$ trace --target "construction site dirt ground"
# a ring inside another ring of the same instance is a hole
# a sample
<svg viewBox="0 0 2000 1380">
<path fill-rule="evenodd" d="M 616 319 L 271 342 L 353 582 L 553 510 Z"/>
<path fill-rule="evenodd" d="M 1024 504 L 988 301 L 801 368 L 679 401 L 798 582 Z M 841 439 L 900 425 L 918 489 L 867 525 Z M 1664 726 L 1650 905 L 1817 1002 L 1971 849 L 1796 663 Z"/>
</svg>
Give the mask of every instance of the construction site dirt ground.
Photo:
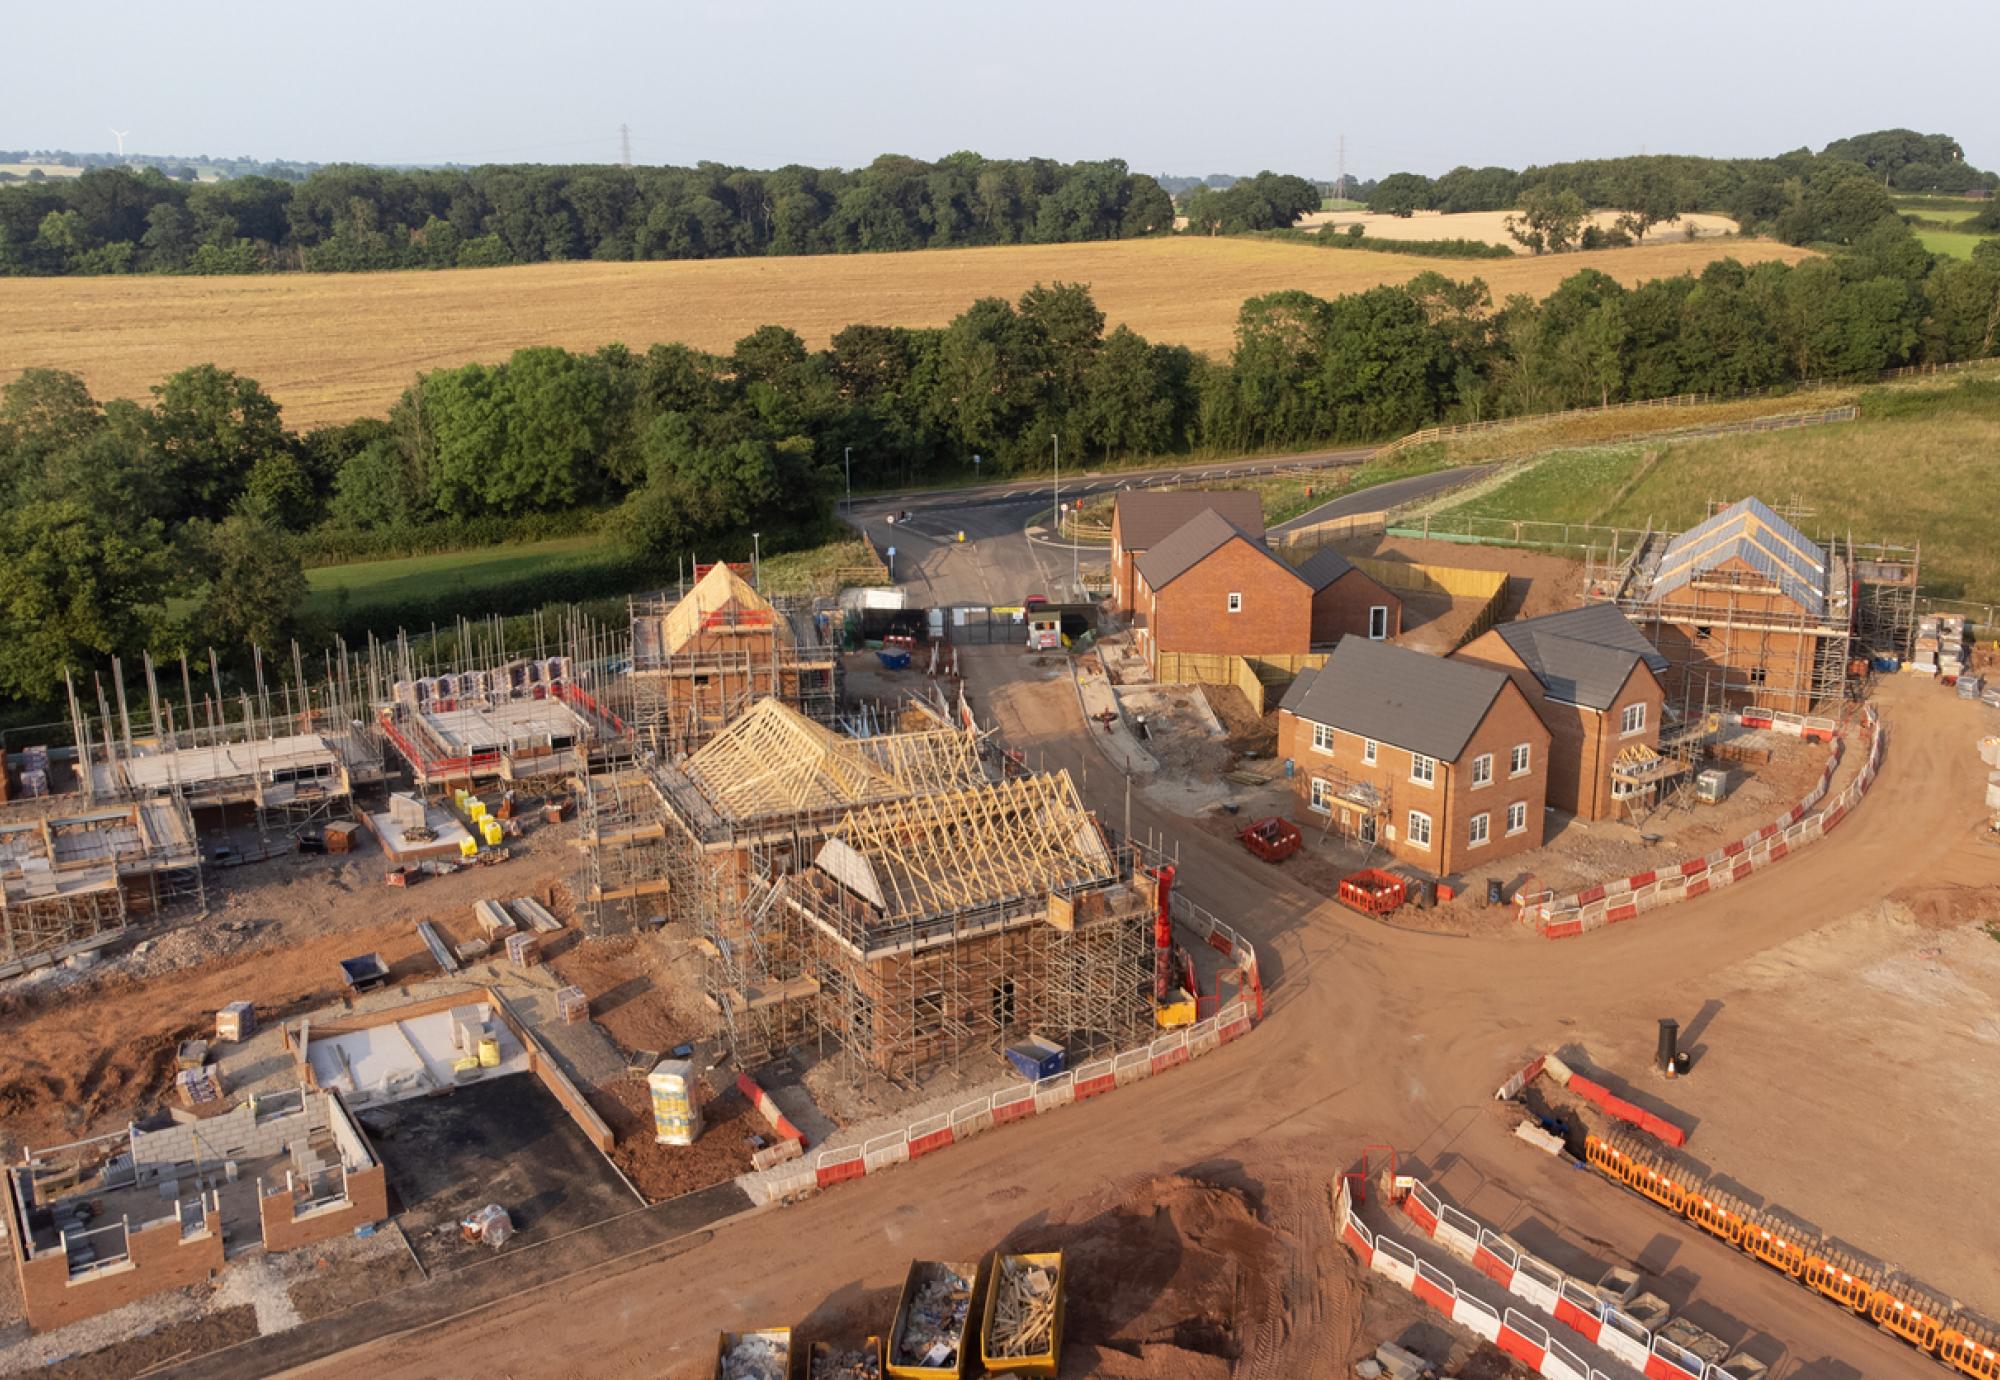
<svg viewBox="0 0 2000 1380">
<path fill-rule="evenodd" d="M 1578 1272 L 1636 1261 L 1728 1341 L 1747 1341 L 1782 1380 L 1923 1373 L 1914 1352 L 1622 1189 L 1514 1141 L 1492 1089 L 1535 1053 L 1573 1042 L 1639 1086 L 1656 1015 L 1678 1015 L 1699 1055 L 1695 1072 L 1667 1101 L 1698 1119 L 1689 1151 L 1718 1170 L 1978 1304 L 1996 1103 L 1967 1096 L 1941 1109 L 1939 1087 L 1975 1045 L 1947 1043 L 1931 1078 L 1911 1076 L 1935 1018 L 1903 988 L 1933 967 L 1957 964 L 1960 1040 L 1978 1043 L 1993 1018 L 1987 977 L 1959 945 L 1993 943 L 1975 928 L 1898 953 L 1899 928 L 1869 929 L 1891 896 L 1934 922 L 1964 914 L 1948 898 L 2000 884 L 2000 850 L 1979 839 L 1984 774 L 1972 745 L 1992 724 L 1983 708 L 1897 681 L 1879 690 L 1892 738 L 1882 776 L 1833 838 L 1722 892 L 1560 945 L 1407 932 L 1340 910 L 1239 849 L 1137 799 L 1134 826 L 1164 829 L 1182 840 L 1181 886 L 1255 940 L 1270 996 L 1262 1028 L 1186 1068 L 780 1209 L 658 1244 L 459 1318 L 450 1280 L 398 1294 L 398 1329 L 427 1316 L 446 1320 L 373 1343 L 386 1321 L 363 1309 L 288 1347 L 256 1343 L 168 1374 L 259 1375 L 348 1343 L 304 1373 L 412 1376 L 470 1372 L 617 1375 L 702 1373 L 717 1329 L 851 1317 L 877 1328 L 911 1258 L 968 1259 L 1024 1232 L 1090 1221 L 1150 1177 L 1174 1174 L 1244 1190 L 1271 1231 L 1269 1249 L 1243 1238 L 1244 1287 L 1230 1319 L 1241 1351 L 1228 1373 L 1257 1380 L 1344 1375 L 1350 1357 L 1405 1328 L 1412 1314 L 1387 1312 L 1331 1236 L 1328 1182 L 1365 1144 L 1391 1142 L 1457 1203 Z M 1092 752 L 1072 692 L 998 650 L 969 664 L 975 706 L 1016 748 L 1077 771 Z M 1077 1374 L 1177 1374 L 1094 1341 Z M 1107 816 L 1122 808 L 1122 783 L 1098 759 L 1087 794 Z M 1812 1178 L 1850 1173 L 1868 1180 L 1813 1198 Z M 1205 1356 L 1191 1356 L 1179 1374 L 1217 1374 Z M 1697 1018 L 1711 1000 L 1724 1003 L 1703 1030 Z"/>
</svg>

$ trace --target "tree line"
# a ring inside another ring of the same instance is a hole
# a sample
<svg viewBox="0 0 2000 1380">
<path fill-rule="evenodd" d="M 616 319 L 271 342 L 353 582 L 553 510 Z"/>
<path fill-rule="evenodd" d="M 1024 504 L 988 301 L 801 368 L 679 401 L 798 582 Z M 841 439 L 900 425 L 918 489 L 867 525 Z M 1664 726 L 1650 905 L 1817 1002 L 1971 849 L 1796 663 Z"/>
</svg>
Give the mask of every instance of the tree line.
<svg viewBox="0 0 2000 1380">
<path fill-rule="evenodd" d="M 1835 141 L 1816 155 L 1806 148 L 1766 159 L 1717 159 L 1678 155 L 1654 155 L 1560 163 L 1516 171 L 1502 167 L 1458 167 L 1435 179 L 1412 172 L 1394 172 L 1369 188 L 1369 209 L 1404 217 L 1422 209 L 1449 213 L 1501 210 L 1580 212 L 1590 207 L 1623 210 L 1619 228 L 1632 240 L 1691 211 L 1719 212 L 1735 219 L 1746 232 L 1767 234 L 1792 244 L 1844 244 L 1892 209 L 1890 194 L 1952 193 L 2000 189 L 2000 176 L 1968 166 L 1957 142 L 1947 137 L 1896 129 Z M 1580 217 L 1577 228 L 1544 248 L 1582 248 Z"/>
<path fill-rule="evenodd" d="M 693 167 L 493 165 L 462 169 L 398 170 L 356 165 L 321 166 L 298 182 L 257 175 L 189 185 L 149 168 L 99 167 L 75 177 L 0 187 L 0 274 L 235 273 L 275 270 L 337 271 L 494 265 L 589 259 L 618 261 L 810 254 L 1126 238 L 1171 230 L 1173 203 L 1152 177 L 1130 172 L 1122 161 L 993 160 L 957 152 L 934 162 L 887 154 L 857 171 L 790 166 L 767 172 L 706 162 Z"/>
<path fill-rule="evenodd" d="M 548 346 L 422 375 L 383 416 L 294 434 L 255 382 L 205 364 L 167 378 L 146 402 L 94 400 L 74 375 L 32 369 L 0 394 L 0 694 L 41 701 L 60 683 L 61 670 L 147 647 L 274 645 L 295 632 L 322 639 L 335 628 L 302 623 L 303 559 L 474 544 L 588 526 L 623 546 L 628 582 L 672 573 L 685 552 L 741 548 L 757 530 L 767 551 L 819 541 L 843 491 L 969 478 L 1045 469 L 1054 436 L 1075 461 L 1306 447 L 1381 439 L 1429 425 L 1703 391 L 1723 393 L 1995 355 L 2000 323 L 2000 245 L 1984 246 L 1968 261 L 1933 258 L 1895 216 L 1886 216 L 1834 256 L 1745 266 L 1732 260 L 1629 288 L 1595 270 L 1573 274 L 1547 297 L 1494 299 L 1483 281 L 1435 274 L 1330 300 L 1293 290 L 1263 294 L 1242 304 L 1232 355 L 1219 361 L 1108 324 L 1085 286 L 1056 283 L 977 302 L 939 329 L 852 325 L 815 350 L 788 328 L 766 325 L 721 354 L 674 344 L 574 352 Z M 614 592 L 566 587 L 543 598 Z"/>
</svg>

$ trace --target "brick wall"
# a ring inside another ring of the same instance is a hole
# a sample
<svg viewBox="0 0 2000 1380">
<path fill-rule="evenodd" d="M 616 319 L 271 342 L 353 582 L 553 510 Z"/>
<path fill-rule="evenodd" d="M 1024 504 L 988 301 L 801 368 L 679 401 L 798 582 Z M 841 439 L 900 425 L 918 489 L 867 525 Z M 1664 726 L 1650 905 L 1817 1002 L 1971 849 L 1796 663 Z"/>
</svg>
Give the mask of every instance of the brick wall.
<svg viewBox="0 0 2000 1380">
<path fill-rule="evenodd" d="M 1379 840 L 1394 859 L 1439 876 L 1490 863 L 1543 844 L 1550 734 L 1518 687 L 1510 685 L 1495 701 L 1457 762 L 1439 762 L 1430 786 L 1412 780 L 1412 752 L 1390 743 L 1377 743 L 1375 764 L 1366 763 L 1364 738 L 1335 728 L 1331 755 L 1313 748 L 1314 724 L 1288 711 L 1280 712 L 1278 754 L 1293 761 L 1294 818 L 1317 829 L 1328 817 L 1310 808 L 1314 776 L 1333 782 L 1335 771 L 1351 781 L 1370 783 L 1390 804 Z M 1427 849 L 1410 840 L 1409 815 L 1413 809 L 1430 817 L 1432 840 Z M 1488 753 L 1493 757 L 1492 781 L 1486 786 L 1473 786 L 1473 760 Z M 1522 776 L 1510 775 L 1512 747 L 1522 742 L 1529 745 L 1530 767 Z M 1470 843 L 1470 819 L 1481 812 L 1488 816 L 1488 841 L 1480 846 Z M 1506 832 L 1507 807 L 1517 801 L 1525 805 L 1524 827 L 1516 834 Z M 1333 806 L 1337 829 L 1341 822 L 1339 808 Z"/>
<path fill-rule="evenodd" d="M 304 1216 L 295 1216 L 296 1204 L 281 1180 L 268 1186 L 276 1191 L 260 1193 L 259 1206 L 262 1239 L 267 1250 L 289 1250 L 352 1233 L 357 1228 L 388 1219 L 386 1171 L 379 1163 L 368 1169 L 348 1174 L 346 1182 L 347 1206 L 315 1210 Z"/>
<path fill-rule="evenodd" d="M 1793 712 L 1810 712 L 1811 680 L 1818 639 L 1811 630 L 1734 628 L 1725 623 L 1732 607 L 1737 617 L 1753 622 L 1762 617 L 1780 623 L 1797 623 L 1805 614 L 1798 604 L 1786 596 L 1688 585 L 1672 593 L 1660 603 L 1663 622 L 1653 631 L 1655 643 L 1672 665 L 1666 691 L 1678 701 L 1684 696 L 1693 703 L 1724 702 L 1732 708 L 1751 704 Z M 1718 573 L 1755 575 L 1742 561 L 1733 559 L 1718 566 Z"/>
<path fill-rule="evenodd" d="M 1119 614 L 1128 617 L 1132 614 L 1135 604 L 1135 582 L 1134 563 L 1139 552 L 1125 548 L 1119 513 L 1115 507 L 1111 529 L 1112 555 L 1110 566 L 1113 606 Z"/>
<path fill-rule="evenodd" d="M 1369 636 L 1370 610 L 1378 606 L 1388 608 L 1386 638 L 1394 640 L 1401 632 L 1402 603 L 1400 597 L 1360 570 L 1353 568 L 1312 596 L 1311 604 L 1310 642 L 1317 647 L 1332 643 L 1347 635 Z"/>
<path fill-rule="evenodd" d="M 1235 537 L 1158 591 L 1143 587 L 1140 596 L 1151 646 L 1156 650 L 1241 655 L 1305 654 L 1311 647 L 1312 592 L 1304 582 L 1243 539 Z M 1229 595 L 1241 595 L 1241 611 L 1229 613 Z"/>
<path fill-rule="evenodd" d="M 183 1242 L 177 1217 L 129 1233 L 127 1261 L 70 1281 L 67 1258 L 58 1251 L 28 1260 L 23 1242 L 13 1242 L 13 1254 L 26 1317 L 32 1329 L 41 1333 L 118 1308 L 152 1294 L 206 1281 L 223 1267 L 224 1247 L 219 1211 L 205 1214 L 206 1235 Z M 9 1199 L 10 1220 L 17 1221 L 10 1175 L 5 1190 Z"/>
</svg>

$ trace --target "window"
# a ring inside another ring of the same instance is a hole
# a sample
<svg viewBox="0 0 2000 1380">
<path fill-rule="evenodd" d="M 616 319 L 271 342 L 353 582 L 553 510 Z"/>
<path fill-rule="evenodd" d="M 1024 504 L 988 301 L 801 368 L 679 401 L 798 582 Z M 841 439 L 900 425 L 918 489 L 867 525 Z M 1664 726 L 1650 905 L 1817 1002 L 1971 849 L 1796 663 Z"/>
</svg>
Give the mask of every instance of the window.
<svg viewBox="0 0 2000 1380">
<path fill-rule="evenodd" d="M 1413 848 L 1428 849 L 1431 844 L 1432 821 L 1428 815 L 1417 811 L 1409 811 L 1407 818 L 1407 841 Z"/>
<path fill-rule="evenodd" d="M 1434 784 L 1435 779 L 1436 759 L 1421 754 L 1411 753 L 1410 781 L 1427 786 Z"/>
<path fill-rule="evenodd" d="M 1513 835 L 1524 832 L 1526 827 L 1527 811 L 1526 803 L 1517 801 L 1510 804 L 1507 811 L 1507 835 Z"/>
<path fill-rule="evenodd" d="M 1517 744 L 1512 751 L 1510 762 L 1510 776 L 1518 777 L 1528 773 L 1530 769 L 1531 757 L 1530 744 Z"/>
<path fill-rule="evenodd" d="M 992 984 L 992 1012 L 995 1023 L 1003 1028 L 1011 1026 L 1015 1018 L 1015 984 L 1013 978 L 1009 977 Z"/>
<path fill-rule="evenodd" d="M 1621 736 L 1628 736 L 1642 732 L 1646 725 L 1646 707 L 1644 703 L 1627 706 L 1621 714 Z"/>
<path fill-rule="evenodd" d="M 1312 748 L 1316 752 L 1332 755 L 1334 749 L 1334 728 L 1327 724 L 1313 724 Z"/>
<path fill-rule="evenodd" d="M 1315 777 L 1311 779 L 1309 805 L 1314 812 L 1325 814 L 1330 813 L 1332 808 L 1331 802 L 1333 795 L 1331 785 L 1327 780 Z"/>
<path fill-rule="evenodd" d="M 1374 765 L 1377 761 L 1377 742 L 1372 739 L 1364 739 L 1363 746 L 1363 762 L 1368 765 Z"/>
<path fill-rule="evenodd" d="M 1468 833 L 1468 847 L 1477 847 L 1488 843 L 1490 834 L 1490 815 L 1483 812 L 1470 816 Z"/>
<path fill-rule="evenodd" d="M 1368 636 L 1370 640 L 1385 640 L 1388 635 L 1388 618 L 1389 610 L 1387 606 L 1370 606 L 1368 621 Z"/>
<path fill-rule="evenodd" d="M 1489 753 L 1476 757 L 1471 764 L 1471 787 L 1477 789 L 1491 784 L 1493 777 L 1493 756 Z"/>
<path fill-rule="evenodd" d="M 936 1033 L 943 1029 L 945 1014 L 945 993 L 941 988 L 916 995 L 913 1003 L 915 1023 L 919 1033 Z"/>
<path fill-rule="evenodd" d="M 1766 668 L 1759 666 L 1748 668 L 1747 676 L 1748 683 L 1752 685 L 1762 685 L 1766 683 Z"/>
<path fill-rule="evenodd" d="M 1228 612 L 1232 614 L 1239 613 L 1242 608 L 1242 595 L 1238 592 L 1230 592 L 1228 596 Z"/>
</svg>

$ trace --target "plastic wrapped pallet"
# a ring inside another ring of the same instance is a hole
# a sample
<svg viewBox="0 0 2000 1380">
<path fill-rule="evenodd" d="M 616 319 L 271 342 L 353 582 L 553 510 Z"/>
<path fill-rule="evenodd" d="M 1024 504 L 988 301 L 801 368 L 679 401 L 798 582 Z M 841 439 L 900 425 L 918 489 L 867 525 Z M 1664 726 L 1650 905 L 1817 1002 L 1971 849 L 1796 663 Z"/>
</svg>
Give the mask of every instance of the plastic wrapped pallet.
<svg viewBox="0 0 2000 1380">
<path fill-rule="evenodd" d="M 692 1062 L 668 1058 L 654 1067 L 647 1080 L 652 1103 L 657 1143 L 680 1146 L 692 1145 L 699 1137 L 702 1130 L 698 1087 Z"/>
</svg>

